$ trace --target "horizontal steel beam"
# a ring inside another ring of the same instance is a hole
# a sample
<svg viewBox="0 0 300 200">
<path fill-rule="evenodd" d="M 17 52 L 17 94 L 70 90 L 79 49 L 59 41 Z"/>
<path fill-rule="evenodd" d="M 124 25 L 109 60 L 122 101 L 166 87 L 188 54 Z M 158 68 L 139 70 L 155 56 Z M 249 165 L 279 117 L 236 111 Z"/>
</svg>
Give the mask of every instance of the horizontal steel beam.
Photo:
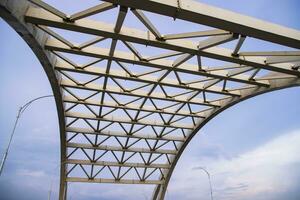
<svg viewBox="0 0 300 200">
<path fill-rule="evenodd" d="M 69 19 L 71 21 L 73 21 L 81 19 L 89 16 L 94 15 L 98 13 L 103 12 L 110 9 L 115 8 L 116 6 L 115 4 L 107 3 L 106 2 L 101 4 L 100 4 L 87 9 L 77 13 L 71 15 Z"/>
<path fill-rule="evenodd" d="M 79 84 L 76 84 L 71 81 L 65 79 L 61 81 L 60 85 L 64 87 L 74 88 L 79 89 L 95 91 L 103 92 L 103 91 L 115 94 L 130 96 L 146 98 L 147 97 L 154 99 L 173 102 L 182 103 L 187 103 L 211 107 L 219 107 L 219 102 L 206 102 L 202 99 L 196 98 L 191 99 L 193 100 L 189 100 L 188 98 L 179 96 L 177 97 L 166 97 L 164 93 L 153 92 L 150 97 L 146 91 L 140 91 L 142 90 L 134 91 L 124 91 L 120 88 L 112 86 L 107 85 L 106 90 L 105 88 L 104 90 L 102 85 L 94 84 L 89 84 L 84 86 Z"/>
<path fill-rule="evenodd" d="M 106 183 L 123 184 L 152 184 L 159 185 L 157 184 L 162 184 L 165 182 L 158 180 L 145 180 L 143 181 L 139 180 L 123 179 L 119 180 L 113 179 L 95 178 L 91 179 L 87 178 L 71 177 L 69 177 L 65 179 L 67 180 L 65 181 L 70 182 L 77 182 L 94 183 Z"/>
<path fill-rule="evenodd" d="M 74 164 L 89 165 L 104 166 L 121 167 L 127 167 L 144 168 L 152 168 L 169 169 L 170 167 L 170 165 L 166 164 L 153 164 L 135 163 L 128 162 L 122 163 L 106 161 L 99 161 L 93 162 L 89 160 L 67 159 L 66 162 L 68 164 Z"/>
<path fill-rule="evenodd" d="M 171 40 L 166 42 L 156 39 L 155 36 L 150 35 L 150 37 L 146 32 L 130 28 L 122 27 L 122 32 L 118 33 L 118 34 L 114 32 L 114 25 L 104 23 L 90 20 L 86 19 L 81 20 L 76 23 L 66 23 L 60 18 L 52 14 L 41 9 L 30 8 L 25 17 L 25 21 L 36 24 L 44 25 L 90 34 L 116 39 L 157 47 L 186 53 L 194 55 L 198 55 L 215 59 L 236 63 L 243 65 L 252 66 L 257 68 L 261 68 L 269 70 L 293 75 L 300 76 L 300 72 L 294 71 L 296 70 L 291 70 L 291 66 L 284 65 L 282 66 L 275 66 L 266 64 L 264 58 L 250 57 L 237 57 L 232 55 L 232 50 L 223 48 L 213 47 L 207 49 L 203 49 L 199 50 L 198 44 L 192 41 L 188 40 L 179 40 L 181 41 Z"/>
<path fill-rule="evenodd" d="M 133 134 L 129 135 L 124 133 L 125 132 L 109 131 L 102 131 L 96 132 L 90 129 L 84 128 L 70 127 L 66 127 L 66 132 L 81 133 L 86 134 L 99 135 L 108 136 L 119 137 L 132 138 L 139 139 L 152 140 L 156 140 L 171 141 L 184 142 L 185 140 L 185 138 L 181 137 L 169 136 L 165 136 L 161 137 L 153 136 L 153 134 Z"/>
<path fill-rule="evenodd" d="M 132 147 L 128 148 L 124 148 L 115 146 L 101 145 L 94 145 L 79 143 L 67 143 L 66 146 L 70 148 L 78 148 L 89 149 L 109 151 L 115 151 L 128 152 L 147 153 L 163 154 L 167 154 L 176 155 L 177 151 L 175 150 L 159 149 L 155 149 L 151 150 L 148 148 L 134 148 Z"/>
<path fill-rule="evenodd" d="M 271 56 L 266 59 L 266 63 L 272 64 L 285 63 L 289 62 L 291 63 L 300 62 L 300 56 Z M 293 71 L 297 71 L 299 70 L 295 70 Z"/>
<path fill-rule="evenodd" d="M 161 121 L 163 120 L 143 119 L 142 119 L 135 121 L 128 119 L 120 117 L 113 116 L 99 117 L 95 117 L 94 115 L 81 113 L 75 112 L 66 112 L 65 115 L 65 117 L 73 118 L 86 119 L 92 120 L 103 121 L 118 123 L 132 124 L 136 124 L 150 126 L 165 127 L 183 129 L 188 129 L 193 130 L 195 127 L 191 124 L 183 124 L 175 122 L 176 123 L 166 124 Z"/>
<path fill-rule="evenodd" d="M 102 104 L 98 102 L 100 101 L 90 99 L 84 100 L 79 100 L 71 96 L 64 96 L 63 99 L 64 102 L 77 104 L 81 104 L 95 106 L 100 106 L 112 108 L 121 109 L 132 110 L 146 112 L 151 112 L 155 113 L 175 115 L 182 116 L 200 118 L 205 118 L 204 115 L 198 114 L 201 112 L 193 113 L 189 112 L 191 111 L 181 109 L 177 112 L 176 113 L 174 109 L 167 108 L 169 109 L 161 109 L 158 107 L 157 109 L 151 106 L 144 105 L 141 109 L 139 105 L 131 103 L 127 105 L 120 105 L 116 103 L 114 103 L 110 101 L 105 102 Z"/>
<path fill-rule="evenodd" d="M 59 70 L 79 73 L 84 74 L 100 76 L 105 76 L 124 80 L 128 80 L 145 83 L 156 84 L 158 79 L 158 77 L 149 75 L 145 75 L 141 77 L 137 77 L 136 73 L 131 76 L 127 73 L 124 71 L 119 70 L 115 70 L 111 69 L 107 74 L 104 68 L 102 68 L 90 66 L 86 68 L 75 67 L 67 63 L 62 61 L 58 61 L 56 64 L 55 69 Z M 204 83 L 181 84 L 175 79 L 166 78 L 159 82 L 159 85 L 179 88 L 188 90 L 203 91 L 218 94 L 233 96 L 240 96 L 239 92 L 237 91 L 229 92 L 231 91 L 224 91 L 222 87 L 214 86 L 212 86 L 206 89 L 204 89 Z"/>
<path fill-rule="evenodd" d="M 30 2 L 38 6 L 59 17 L 62 19 L 66 20 L 68 18 L 66 14 L 53 7 L 46 3 L 40 0 L 27 0 Z"/>
<path fill-rule="evenodd" d="M 244 56 L 277 56 L 281 57 L 288 56 L 300 56 L 300 51 L 267 51 L 261 52 L 263 51 L 260 51 L 256 52 L 240 52 L 239 55 Z"/>
<path fill-rule="evenodd" d="M 96 58 L 111 59 L 115 61 L 118 61 L 127 63 L 147 66 L 160 69 L 167 70 L 171 70 L 184 73 L 198 75 L 205 77 L 209 77 L 226 80 L 255 85 L 266 87 L 270 86 L 267 81 L 259 81 L 249 80 L 249 77 L 245 75 L 238 75 L 231 77 L 227 75 L 230 72 L 225 70 L 212 71 L 208 71 L 198 70 L 198 65 L 189 64 L 185 63 L 175 68 L 173 66 L 173 61 L 169 60 L 163 60 L 163 59 L 151 61 L 151 62 L 147 61 L 143 61 L 137 60 L 133 54 L 125 52 L 119 51 L 115 51 L 113 57 L 109 57 L 109 49 L 105 49 L 96 47 L 88 47 L 83 50 L 71 49 L 60 41 L 50 39 L 47 42 L 45 48 L 49 50 L 70 53 L 78 55 L 87 56 Z"/>
<path fill-rule="evenodd" d="M 105 0 L 105 1 L 129 7 L 148 11 L 163 15 L 188 21 L 213 27 L 220 29 L 229 31 L 234 33 L 238 33 L 267 41 L 300 49 L 300 32 L 296 30 L 250 17 L 219 8 L 194 1 L 187 0 L 181 1 L 178 6 L 178 1 L 145 0 L 131 1 L 133 0 Z"/>
<path fill-rule="evenodd" d="M 230 32 L 218 29 L 213 29 L 215 30 L 211 30 L 201 31 L 191 32 L 175 34 L 171 34 L 163 35 L 163 39 L 167 40 L 178 39 L 192 38 L 199 37 L 215 36 L 222 35 L 226 35 L 230 34 Z"/>
</svg>

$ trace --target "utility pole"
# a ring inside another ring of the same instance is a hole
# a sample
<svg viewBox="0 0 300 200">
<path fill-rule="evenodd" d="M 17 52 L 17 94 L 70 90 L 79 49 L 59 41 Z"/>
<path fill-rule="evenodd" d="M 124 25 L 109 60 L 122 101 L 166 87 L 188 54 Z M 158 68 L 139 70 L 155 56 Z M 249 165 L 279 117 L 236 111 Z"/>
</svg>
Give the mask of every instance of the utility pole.
<svg viewBox="0 0 300 200">
<path fill-rule="evenodd" d="M 51 97 L 53 97 L 53 95 L 44 95 L 46 96 L 41 96 L 34 99 L 33 99 L 22 106 L 20 108 L 18 111 L 12 132 L 10 136 L 8 144 L 6 148 L 3 156 L 1 161 L 0 168 L 0 176 L 1 176 L 9 151 L 13 137 L 15 133 L 16 128 L 19 120 L 24 111 L 27 109 L 29 105 L 36 101 L 40 99 Z"/>
<path fill-rule="evenodd" d="M 199 167 L 197 168 L 202 170 L 207 174 L 209 182 L 210 188 L 210 192 L 211 200 L 213 200 L 213 193 L 211 181 L 210 174 L 206 169 L 202 167 Z"/>
</svg>

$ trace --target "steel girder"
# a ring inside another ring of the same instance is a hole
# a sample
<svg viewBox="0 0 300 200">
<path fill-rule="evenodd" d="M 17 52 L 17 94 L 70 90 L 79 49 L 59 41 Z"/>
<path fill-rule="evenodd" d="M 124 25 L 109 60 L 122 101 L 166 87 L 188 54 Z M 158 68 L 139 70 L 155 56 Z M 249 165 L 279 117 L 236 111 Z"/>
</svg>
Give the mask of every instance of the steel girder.
<svg viewBox="0 0 300 200">
<path fill-rule="evenodd" d="M 60 125 L 61 141 L 61 163 L 60 200 L 66 199 L 67 182 L 131 184 L 153 184 L 157 186 L 153 194 L 153 200 L 163 199 L 172 173 L 180 156 L 195 134 L 212 118 L 232 105 L 254 96 L 274 90 L 300 85 L 300 32 L 294 30 L 188 0 L 183 1 L 175 0 L 108 0 L 93 7 L 69 15 L 40 0 L 1 0 L 1 17 L 13 27 L 29 45 L 40 60 L 47 74 L 55 96 Z M 208 26 L 210 29 L 182 33 L 162 34 L 159 27 L 154 26 L 149 13 L 161 15 L 194 23 Z M 284 51 L 240 51 L 248 37 L 285 46 Z M 118 12 L 115 24 L 110 24 L 91 19 L 95 15 L 109 10 Z M 144 26 L 147 31 L 126 27 L 123 22 L 130 11 Z M 74 33 L 91 35 L 92 39 L 81 43 L 70 41 L 66 35 Z M 203 57 L 228 63 L 221 66 L 204 66 Z M 148 56 L 138 45 L 144 45 L 148 48 L 158 48 L 164 52 L 158 51 L 157 55 Z M 108 48 L 98 46 L 107 40 L 111 41 Z M 77 57 L 90 58 L 85 63 L 76 61 Z M 234 47 L 226 48 L 220 46 L 234 43 Z"/>
</svg>

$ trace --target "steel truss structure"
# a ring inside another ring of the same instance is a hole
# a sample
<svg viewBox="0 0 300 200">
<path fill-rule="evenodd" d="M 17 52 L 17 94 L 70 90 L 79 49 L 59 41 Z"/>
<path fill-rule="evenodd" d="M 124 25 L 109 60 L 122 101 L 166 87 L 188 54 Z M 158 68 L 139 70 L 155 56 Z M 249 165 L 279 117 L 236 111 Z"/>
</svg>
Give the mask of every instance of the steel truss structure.
<svg viewBox="0 0 300 200">
<path fill-rule="evenodd" d="M 195 134 L 212 118 L 227 108 L 245 99 L 274 90 L 300 85 L 300 32 L 295 30 L 248 17 L 200 3 L 187 0 L 107 0 L 95 6 L 70 15 L 40 0 L 1 0 L 1 17 L 13 27 L 30 46 L 42 64 L 48 76 L 56 99 L 61 135 L 61 161 L 60 200 L 66 199 L 67 182 L 107 183 L 122 184 L 155 184 L 156 188 L 153 194 L 152 200 L 163 199 L 172 173 L 180 156 Z M 149 17 L 149 13 L 162 17 L 194 24 L 194 26 L 205 25 L 208 29 L 193 32 L 162 34 Z M 240 51 L 248 38 L 277 44 L 283 51 Z M 117 15 L 114 25 L 95 20 L 89 17 L 110 10 L 115 10 Z M 125 27 L 124 21 L 130 12 L 145 27 L 146 31 Z M 63 36 L 62 29 L 67 33 L 75 33 L 89 35 L 92 39 L 82 43 L 76 43 Z M 205 66 L 203 60 L 209 58 L 226 64 Z M 78 63 L 68 55 L 90 58 L 88 63 Z M 144 51 L 138 49 L 142 44 L 144 48 L 149 48 L 158 55 L 147 56 Z M 109 48 L 98 47 L 103 41 L 110 41 Z M 123 45 L 122 49 L 117 48 L 119 44 Z M 228 44 L 232 48 L 223 48 Z"/>
</svg>

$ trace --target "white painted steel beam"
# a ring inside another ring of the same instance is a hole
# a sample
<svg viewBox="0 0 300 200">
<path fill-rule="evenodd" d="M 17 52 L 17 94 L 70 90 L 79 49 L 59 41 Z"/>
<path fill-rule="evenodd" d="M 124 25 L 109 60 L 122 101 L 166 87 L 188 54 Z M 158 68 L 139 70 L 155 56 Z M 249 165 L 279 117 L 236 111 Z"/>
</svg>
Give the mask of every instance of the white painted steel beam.
<svg viewBox="0 0 300 200">
<path fill-rule="evenodd" d="M 63 101 L 65 102 L 77 104 L 82 104 L 94 106 L 101 106 L 105 107 L 121 109 L 132 110 L 138 111 L 139 110 L 145 112 L 150 112 L 164 114 L 175 114 L 181 116 L 187 116 L 198 118 L 204 118 L 202 114 L 201 116 L 201 113 L 190 113 L 190 111 L 186 110 L 180 110 L 177 112 L 176 113 L 174 109 L 167 109 L 159 108 L 157 109 L 153 107 L 149 106 L 145 106 L 142 108 L 141 108 L 136 104 L 121 105 L 116 103 L 110 102 L 106 102 L 102 104 L 95 100 L 79 100 L 71 96 L 64 96 Z"/>
<path fill-rule="evenodd" d="M 135 134 L 129 135 L 119 131 L 120 132 L 114 131 L 109 131 L 105 130 L 96 132 L 90 129 L 85 128 L 71 127 L 66 127 L 66 131 L 68 132 L 77 133 L 89 134 L 94 135 L 101 135 L 105 136 L 120 137 L 131 138 L 140 139 L 153 140 L 172 141 L 183 142 L 186 140 L 182 137 L 170 136 L 163 136 L 161 137 L 153 136 L 153 134 Z"/>
<path fill-rule="evenodd" d="M 112 122 L 117 123 L 132 124 L 136 124 L 149 126 L 166 127 L 182 129 L 191 129 L 191 130 L 195 127 L 191 124 L 187 124 L 175 123 L 167 124 L 162 122 L 161 120 L 145 119 L 140 120 L 136 121 L 130 120 L 126 118 L 122 117 L 115 117 L 111 116 L 103 117 L 97 117 L 93 115 L 84 113 L 74 112 L 66 112 L 65 115 L 66 117 L 73 118 L 87 119 L 94 120 Z"/>
<path fill-rule="evenodd" d="M 145 98 L 148 97 L 147 91 L 143 91 L 141 90 L 137 91 L 133 91 L 127 90 L 129 91 L 124 91 L 120 88 L 115 86 L 108 86 L 104 89 L 102 85 L 94 84 L 91 83 L 87 85 L 83 85 L 74 83 L 71 81 L 65 79 L 61 81 L 60 85 L 64 87 L 80 89 L 85 90 L 97 91 L 102 92 L 104 91 L 107 92 L 114 94 L 129 96 Z M 194 98 L 190 101 L 188 97 L 180 96 L 172 97 L 171 95 L 167 97 L 166 97 L 164 93 L 159 92 L 155 92 L 149 97 L 152 99 L 160 100 L 165 101 L 181 103 L 188 103 L 205 106 L 212 107 L 219 107 L 218 103 L 212 102 L 207 102 L 202 99 L 198 98 Z"/>
<path fill-rule="evenodd" d="M 98 161 L 94 162 L 87 160 L 71 159 L 69 159 L 65 162 L 68 164 L 74 164 L 89 165 L 104 166 L 121 167 L 128 167 L 145 168 L 157 168 L 166 169 L 170 168 L 170 165 L 166 164 L 152 164 L 136 163 L 128 162 L 122 163 L 106 161 Z"/>
<path fill-rule="evenodd" d="M 144 180 L 146 181 L 125 179 L 118 180 L 112 179 L 96 178 L 92 179 L 86 178 L 73 177 L 69 177 L 65 179 L 67 180 L 65 181 L 70 182 L 75 182 L 92 183 L 105 183 L 122 184 L 155 184 L 153 185 L 163 184 L 163 181 L 151 180 Z"/>
<path fill-rule="evenodd" d="M 111 3 L 105 3 L 107 2 L 103 3 L 93 7 L 87 9 L 71 15 L 69 18 L 70 21 L 74 21 L 77 20 L 93 15 L 97 14 L 101 12 L 103 12 L 116 7 L 117 6 Z"/>
<path fill-rule="evenodd" d="M 249 80 L 248 76 L 242 75 L 231 77 L 227 76 L 227 70 L 214 71 L 210 71 L 206 72 L 207 71 L 198 70 L 198 65 L 188 64 L 186 63 L 175 68 L 173 66 L 173 61 L 169 60 L 159 59 L 161 60 L 155 60 L 150 62 L 142 61 L 135 59 L 134 55 L 126 52 L 120 51 L 115 51 L 114 55 L 111 59 L 115 61 L 123 62 L 132 64 L 143 65 L 159 69 L 167 70 L 171 70 L 175 71 L 189 74 L 200 75 L 204 77 L 209 77 L 222 79 L 226 79 L 232 81 L 249 84 L 253 85 L 257 85 L 267 87 L 269 86 L 267 81 L 260 81 L 262 82 L 257 81 Z M 48 40 L 45 48 L 49 50 L 75 54 L 78 55 L 107 59 L 110 58 L 109 54 L 108 49 L 105 49 L 97 47 L 89 47 L 83 50 L 79 51 L 75 49 L 71 49 L 62 43 L 58 41 L 54 40 Z M 294 71 L 293 73 L 300 73 Z"/>
<path fill-rule="evenodd" d="M 230 34 L 230 32 L 218 29 L 213 29 L 215 30 L 211 30 L 201 31 L 191 32 L 175 34 L 171 34 L 163 35 L 163 39 L 165 40 L 180 39 L 192 38 L 203 37 L 213 36 L 226 35 Z"/>
<path fill-rule="evenodd" d="M 223 9 L 204 4 L 199 2 L 188 0 L 181 1 L 173 0 L 162 1 L 160 0 L 140 0 L 136 1 L 128 0 L 105 0 L 105 1 L 121 5 L 125 5 L 131 8 L 139 9 L 163 15 L 184 20 L 198 24 L 201 24 L 220 29 L 229 31 L 234 33 L 238 33 L 263 40 L 295 48 L 300 49 L 300 31 L 275 24 L 264 21 Z"/>
<path fill-rule="evenodd" d="M 246 59 L 233 56 L 231 50 L 223 48 L 216 47 L 212 47 L 208 49 L 203 49 L 199 50 L 198 45 L 191 41 L 187 40 L 175 41 L 171 41 L 165 42 L 158 40 L 153 36 L 148 36 L 147 32 L 137 30 L 124 27 L 122 29 L 122 33 L 116 34 L 112 25 L 90 20 L 86 19 L 81 20 L 76 23 L 67 23 L 62 20 L 55 15 L 51 16 L 51 13 L 49 13 L 40 9 L 34 9 L 30 8 L 25 18 L 26 21 L 31 23 L 50 26 L 70 30 L 106 37 L 110 38 L 123 40 L 131 42 L 143 44 L 171 50 L 178 51 L 194 55 L 198 55 L 230 62 L 257 67 L 284 73 L 300 76 L 300 73 L 289 69 L 285 67 L 281 67 L 269 65 L 264 64 L 264 59 L 260 59 L 255 57 L 251 57 Z M 200 45 L 201 49 L 203 47 L 201 43 Z M 210 44 L 213 41 L 209 41 Z"/>
<path fill-rule="evenodd" d="M 155 84 L 157 81 L 158 77 L 151 75 L 145 75 L 140 78 L 139 79 L 138 74 L 134 74 L 130 75 L 124 71 L 118 70 L 110 70 L 110 73 L 106 73 L 104 69 L 103 68 L 90 66 L 87 68 L 76 67 L 76 68 L 66 62 L 58 61 L 56 64 L 55 68 L 59 70 L 66 71 L 74 72 L 82 74 L 96 75 L 101 76 L 106 76 L 125 80 L 129 80 L 138 82 Z M 204 84 L 200 83 L 184 84 L 179 84 L 177 80 L 168 78 L 161 80 L 159 84 L 163 86 L 167 86 L 184 89 L 191 90 L 199 91 L 203 91 L 204 89 Z M 239 96 L 239 93 L 236 91 L 231 92 L 229 91 L 224 91 L 222 87 L 214 86 L 204 90 L 208 92 L 231 96 Z"/>
<path fill-rule="evenodd" d="M 93 146 L 89 144 L 79 143 L 67 143 L 66 146 L 70 148 L 77 148 L 90 149 L 101 150 L 114 151 L 129 152 L 146 153 L 165 154 L 176 155 L 177 151 L 176 150 L 160 149 L 139 148 L 124 148 L 115 146 L 101 145 L 95 145 Z"/>
</svg>

